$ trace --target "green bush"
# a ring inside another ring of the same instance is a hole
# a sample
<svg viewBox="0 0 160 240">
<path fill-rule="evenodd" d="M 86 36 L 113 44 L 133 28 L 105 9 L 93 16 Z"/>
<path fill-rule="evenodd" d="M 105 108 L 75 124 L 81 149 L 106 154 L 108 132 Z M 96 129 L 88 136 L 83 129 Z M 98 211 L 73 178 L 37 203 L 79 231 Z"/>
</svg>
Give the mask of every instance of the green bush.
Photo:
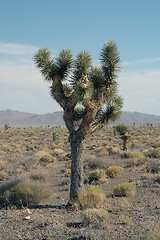
<svg viewBox="0 0 160 240">
<path fill-rule="evenodd" d="M 29 206 L 37 204 L 48 198 L 51 195 L 46 187 L 47 186 L 41 183 L 43 182 L 34 182 L 27 178 L 23 178 L 21 179 L 15 179 L 8 182 L 3 183 L 0 187 L 0 203 L 3 205 L 10 205 L 25 206 Z"/>
<path fill-rule="evenodd" d="M 91 185 L 91 187 L 83 189 L 78 193 L 78 199 L 79 203 L 82 208 L 92 208 L 94 207 L 103 205 L 104 202 L 106 198 L 105 194 L 103 190 L 96 187 L 92 187 Z"/>
<path fill-rule="evenodd" d="M 131 153 L 129 157 L 132 158 L 144 158 L 144 154 L 141 152 L 134 152 L 132 153 Z"/>
<path fill-rule="evenodd" d="M 128 196 L 132 196 L 135 195 L 136 189 L 136 183 L 134 182 L 125 182 L 121 183 L 113 189 L 113 192 L 115 196 L 124 197 Z"/>
</svg>

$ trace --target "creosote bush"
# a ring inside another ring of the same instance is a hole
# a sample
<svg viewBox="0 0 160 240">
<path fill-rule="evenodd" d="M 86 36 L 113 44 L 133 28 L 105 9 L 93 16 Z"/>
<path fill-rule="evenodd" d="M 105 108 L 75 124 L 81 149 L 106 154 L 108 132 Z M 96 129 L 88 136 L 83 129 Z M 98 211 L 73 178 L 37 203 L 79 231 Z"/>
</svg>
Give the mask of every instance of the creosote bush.
<svg viewBox="0 0 160 240">
<path fill-rule="evenodd" d="M 118 166 L 110 166 L 110 167 L 106 169 L 106 175 L 111 178 L 113 178 L 117 176 L 122 174 L 123 172 L 123 168 Z"/>
<path fill-rule="evenodd" d="M 102 206 L 106 198 L 106 196 L 103 190 L 99 188 L 91 186 L 91 187 L 83 189 L 79 192 L 78 193 L 78 199 L 79 203 L 82 208 L 89 208 L 98 207 Z"/>
<path fill-rule="evenodd" d="M 134 182 L 124 182 L 122 183 L 121 183 L 113 189 L 113 192 L 115 196 L 122 197 L 130 196 L 134 196 L 136 191 L 136 183 Z"/>
<path fill-rule="evenodd" d="M 87 209 L 82 213 L 81 218 L 82 216 L 82 221 L 87 224 L 98 222 L 101 222 L 107 220 L 108 216 L 108 212 L 104 209 L 90 208 L 91 209 Z"/>
<path fill-rule="evenodd" d="M 29 206 L 38 204 L 48 198 L 49 198 L 50 194 L 45 184 L 42 184 L 42 182 L 32 181 L 31 179 L 25 178 L 18 178 L 20 179 L 16 179 L 6 182 L 4 182 L 0 187 L 0 204 L 5 205 L 16 205 L 21 207 L 24 206 Z"/>
</svg>

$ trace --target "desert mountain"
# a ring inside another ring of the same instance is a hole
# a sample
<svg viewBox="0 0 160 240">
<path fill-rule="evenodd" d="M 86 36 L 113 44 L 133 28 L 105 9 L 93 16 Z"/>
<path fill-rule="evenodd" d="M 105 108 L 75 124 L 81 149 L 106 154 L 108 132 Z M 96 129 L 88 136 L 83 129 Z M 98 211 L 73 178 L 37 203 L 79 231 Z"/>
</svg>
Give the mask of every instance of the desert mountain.
<svg viewBox="0 0 160 240">
<path fill-rule="evenodd" d="M 63 126 L 65 125 L 63 119 L 63 111 L 56 112 L 44 114 L 37 114 L 22 112 L 10 110 L 0 110 L 0 127 L 3 128 L 5 124 L 9 124 L 12 127 L 27 127 L 31 126 L 35 127 L 40 126 L 48 126 L 46 125 L 55 126 Z M 156 125 L 160 124 L 160 116 L 152 115 L 136 112 L 122 112 L 120 119 L 113 123 L 111 123 L 111 125 L 115 125 L 119 123 L 123 123 L 127 125 L 131 125 L 135 124 L 136 126 L 145 125 L 148 123 L 151 124 Z"/>
</svg>

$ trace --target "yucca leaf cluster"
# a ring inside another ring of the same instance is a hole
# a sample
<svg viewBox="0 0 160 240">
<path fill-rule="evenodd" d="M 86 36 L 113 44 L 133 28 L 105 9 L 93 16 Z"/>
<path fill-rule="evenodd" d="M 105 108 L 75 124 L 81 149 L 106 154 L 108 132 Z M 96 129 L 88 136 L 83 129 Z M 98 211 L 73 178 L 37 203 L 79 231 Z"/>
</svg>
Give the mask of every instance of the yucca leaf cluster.
<svg viewBox="0 0 160 240">
<path fill-rule="evenodd" d="M 37 66 L 40 70 L 45 80 L 51 82 L 51 94 L 64 110 L 64 111 L 69 108 L 73 111 L 72 120 L 77 121 L 84 119 L 87 111 L 91 111 L 94 112 L 92 120 L 91 120 L 94 127 L 98 126 L 100 127 L 109 122 L 116 120 L 119 116 L 121 111 L 123 100 L 118 94 L 116 78 L 117 78 L 117 73 L 120 68 L 120 59 L 116 43 L 113 41 L 107 41 L 104 45 L 100 54 L 100 58 L 101 66 L 93 66 L 92 61 L 91 54 L 86 51 L 79 52 L 75 59 L 74 59 L 70 50 L 64 48 L 57 57 L 52 58 L 49 50 L 45 48 L 40 49 L 34 56 L 34 60 Z"/>
</svg>

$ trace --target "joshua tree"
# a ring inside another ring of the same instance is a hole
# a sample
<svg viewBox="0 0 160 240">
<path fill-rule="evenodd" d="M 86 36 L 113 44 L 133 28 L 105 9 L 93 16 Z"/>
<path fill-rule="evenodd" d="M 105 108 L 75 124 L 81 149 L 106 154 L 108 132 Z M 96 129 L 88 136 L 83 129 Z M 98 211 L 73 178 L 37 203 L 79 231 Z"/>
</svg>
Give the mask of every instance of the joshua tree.
<svg viewBox="0 0 160 240">
<path fill-rule="evenodd" d="M 96 67 L 91 65 L 91 55 L 85 51 L 80 52 L 74 60 L 69 50 L 62 50 L 56 58 L 52 58 L 49 50 L 45 48 L 40 49 L 35 55 L 34 58 L 36 65 L 40 70 L 46 81 L 50 82 L 50 91 L 51 95 L 59 104 L 63 108 L 65 124 L 69 131 L 69 135 L 71 150 L 71 160 L 72 158 L 71 172 L 70 201 L 76 201 L 78 192 L 83 185 L 83 170 L 82 151 L 83 141 L 87 136 L 97 129 L 102 127 L 107 124 L 112 120 L 115 120 L 119 117 L 122 106 L 122 99 L 117 92 L 117 84 L 116 80 L 118 71 L 120 66 L 120 60 L 118 50 L 115 42 L 111 41 L 107 41 L 103 46 L 100 57 L 101 67 Z"/>
<path fill-rule="evenodd" d="M 127 143 L 127 139 L 128 140 L 130 136 L 129 135 L 128 127 L 126 125 L 122 124 L 118 124 L 118 125 L 114 127 L 117 132 L 119 133 L 120 137 L 123 141 L 123 150 L 127 150 L 127 145 L 126 147 Z"/>
</svg>

